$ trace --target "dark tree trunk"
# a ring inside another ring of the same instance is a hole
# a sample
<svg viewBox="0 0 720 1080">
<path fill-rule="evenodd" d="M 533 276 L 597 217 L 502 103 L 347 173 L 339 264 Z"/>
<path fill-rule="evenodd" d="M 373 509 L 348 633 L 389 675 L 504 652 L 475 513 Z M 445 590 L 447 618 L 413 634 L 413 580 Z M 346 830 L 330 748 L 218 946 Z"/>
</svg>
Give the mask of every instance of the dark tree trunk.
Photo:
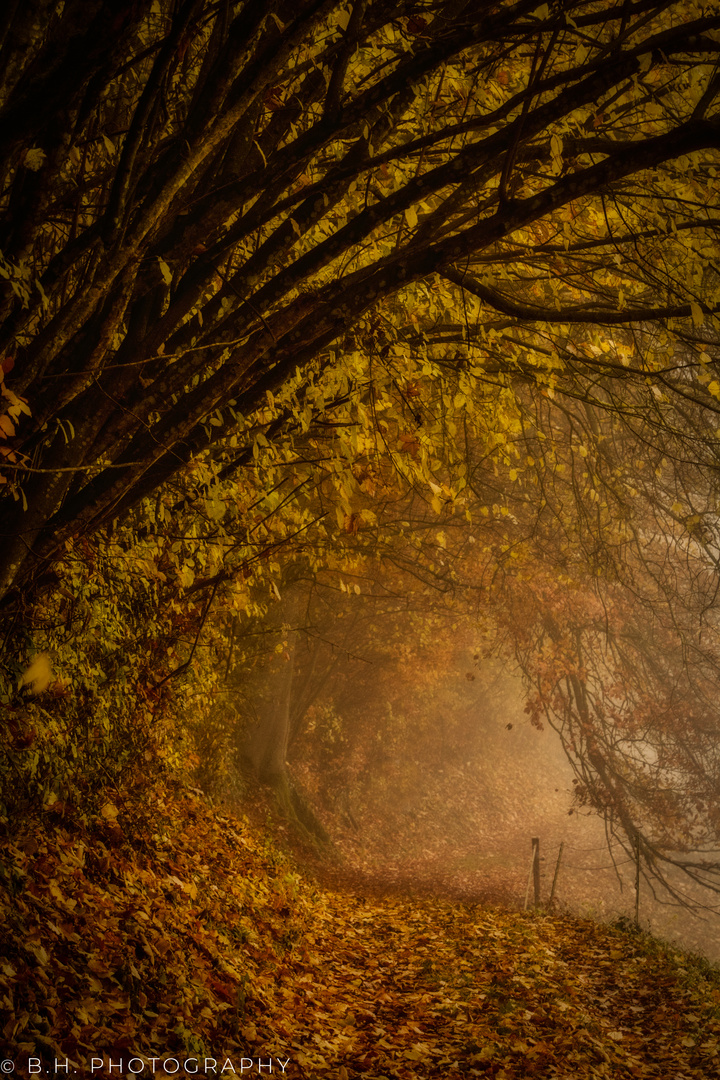
<svg viewBox="0 0 720 1080">
<path fill-rule="evenodd" d="M 261 672 L 256 692 L 252 696 L 256 720 L 247 737 L 241 753 L 247 771 L 261 784 L 271 789 L 283 816 L 307 838 L 327 844 L 329 836 L 310 806 L 294 784 L 288 768 L 287 755 L 293 709 L 294 671 L 297 648 L 297 640 L 307 597 L 301 585 L 287 587 L 282 598 L 270 608 L 264 627 L 267 637 L 266 652 L 272 652 L 272 657 Z"/>
<path fill-rule="evenodd" d="M 261 683 L 253 699 L 257 720 L 249 734 L 243 749 L 243 758 L 261 783 L 275 787 L 283 782 L 287 776 L 287 764 L 286 759 L 290 727 L 290 716 L 298 616 L 301 603 L 301 592 L 296 588 L 290 590 L 270 608 L 265 625 L 268 652 L 272 651 L 272 657 L 261 673 Z"/>
</svg>

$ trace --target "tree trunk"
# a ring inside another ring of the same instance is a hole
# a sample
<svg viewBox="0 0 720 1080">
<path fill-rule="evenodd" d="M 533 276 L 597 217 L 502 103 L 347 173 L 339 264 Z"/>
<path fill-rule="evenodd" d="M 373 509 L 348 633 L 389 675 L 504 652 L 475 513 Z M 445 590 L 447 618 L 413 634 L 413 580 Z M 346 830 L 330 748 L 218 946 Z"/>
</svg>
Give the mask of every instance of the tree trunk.
<svg viewBox="0 0 720 1080">
<path fill-rule="evenodd" d="M 307 595 L 299 585 L 287 587 L 281 599 L 270 608 L 264 627 L 268 638 L 266 651 L 272 650 L 272 657 L 260 674 L 259 685 L 253 697 L 256 719 L 242 749 L 242 758 L 246 768 L 259 782 L 272 790 L 282 815 L 308 839 L 325 844 L 329 842 L 329 836 L 310 806 L 292 781 L 286 760 L 291 726 L 294 673 L 298 631 Z"/>
<path fill-rule="evenodd" d="M 276 787 L 287 775 L 286 759 L 290 727 L 290 713 L 297 629 L 297 619 L 301 602 L 301 592 L 297 587 L 288 590 L 270 609 L 264 626 L 267 637 L 267 649 L 273 655 L 261 672 L 261 681 L 253 700 L 257 719 L 245 742 L 242 757 L 261 783 Z"/>
</svg>

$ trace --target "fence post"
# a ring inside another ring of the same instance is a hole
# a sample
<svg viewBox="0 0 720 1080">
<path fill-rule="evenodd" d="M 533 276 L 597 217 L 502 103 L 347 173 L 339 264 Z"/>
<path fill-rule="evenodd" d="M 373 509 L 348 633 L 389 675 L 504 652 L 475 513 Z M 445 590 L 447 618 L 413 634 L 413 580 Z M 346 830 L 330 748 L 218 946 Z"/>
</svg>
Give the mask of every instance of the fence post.
<svg viewBox="0 0 720 1080">
<path fill-rule="evenodd" d="M 556 888 L 564 845 L 564 841 L 560 843 L 554 875 L 552 884 L 550 897 L 548 906 L 552 907 L 554 900 Z"/>
<path fill-rule="evenodd" d="M 531 883 L 533 876 L 537 851 L 533 843 L 532 850 L 531 860 L 527 883 L 523 910 L 527 910 Z"/>
<path fill-rule="evenodd" d="M 534 906 L 536 910 L 540 907 L 540 839 L 537 837 L 532 838 L 533 858 L 533 875 L 534 897 Z"/>
</svg>

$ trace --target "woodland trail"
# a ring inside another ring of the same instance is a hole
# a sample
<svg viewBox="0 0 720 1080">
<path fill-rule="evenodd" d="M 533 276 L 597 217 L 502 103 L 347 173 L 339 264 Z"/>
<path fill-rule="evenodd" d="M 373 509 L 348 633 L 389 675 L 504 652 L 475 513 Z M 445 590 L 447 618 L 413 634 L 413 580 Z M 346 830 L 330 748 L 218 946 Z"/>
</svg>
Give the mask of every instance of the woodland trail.
<svg viewBox="0 0 720 1080">
<path fill-rule="evenodd" d="M 333 966 L 294 999 L 309 1041 L 315 1037 L 328 1014 L 343 1017 L 347 1025 L 342 1044 L 326 1042 L 325 1050 L 342 1051 L 342 1060 L 358 1074 L 405 1077 L 453 1074 L 503 1077 L 624 1075 L 656 1077 L 712 1075 L 707 1028 L 684 1028 L 683 1008 L 688 990 L 656 966 L 659 959 L 644 941 L 587 921 L 516 917 L 502 912 L 435 901 L 386 901 L 381 905 L 344 897 L 331 899 L 321 933 L 314 938 L 321 952 L 333 957 Z M 347 1007 L 348 987 L 352 988 L 352 1005 Z"/>
<path fill-rule="evenodd" d="M 660 1080 L 705 1080 L 720 1073 L 720 972 L 641 934 L 573 917 L 516 912 L 430 897 L 365 896 L 314 885 L 303 879 L 275 846 L 247 826 L 181 788 L 157 788 L 136 798 L 104 803 L 97 816 L 29 822 L 23 834 L 0 841 L 2 1053 L 18 1075 L 30 1075 L 28 1059 L 67 1062 L 77 1076 L 96 1076 L 141 1075 L 194 1071 L 207 1075 L 268 1075 L 258 1066 L 273 1061 L 275 1073 L 305 1079 L 481 1077 L 520 1080 L 530 1077 L 651 1077 Z"/>
<path fill-rule="evenodd" d="M 522 907 L 522 899 L 518 894 L 513 874 L 492 874 L 480 887 L 475 880 L 468 880 L 443 865 L 442 861 L 433 859 L 410 864 L 406 862 L 399 868 L 369 869 L 313 861 L 308 868 L 312 880 L 324 889 L 361 898 L 384 899 L 404 898 L 409 899 L 433 899 L 511 909 Z"/>
</svg>

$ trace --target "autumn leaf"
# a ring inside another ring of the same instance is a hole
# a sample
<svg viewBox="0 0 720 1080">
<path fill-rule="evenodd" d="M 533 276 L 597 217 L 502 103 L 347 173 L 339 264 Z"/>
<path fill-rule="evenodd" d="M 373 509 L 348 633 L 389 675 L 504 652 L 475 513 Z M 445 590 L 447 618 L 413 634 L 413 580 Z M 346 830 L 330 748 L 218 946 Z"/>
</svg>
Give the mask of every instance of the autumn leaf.
<svg viewBox="0 0 720 1080">
<path fill-rule="evenodd" d="M 34 656 L 30 664 L 20 676 L 18 684 L 19 688 L 27 687 L 30 693 L 38 694 L 44 691 L 51 683 L 53 676 L 49 658 L 44 652 Z"/>
</svg>

